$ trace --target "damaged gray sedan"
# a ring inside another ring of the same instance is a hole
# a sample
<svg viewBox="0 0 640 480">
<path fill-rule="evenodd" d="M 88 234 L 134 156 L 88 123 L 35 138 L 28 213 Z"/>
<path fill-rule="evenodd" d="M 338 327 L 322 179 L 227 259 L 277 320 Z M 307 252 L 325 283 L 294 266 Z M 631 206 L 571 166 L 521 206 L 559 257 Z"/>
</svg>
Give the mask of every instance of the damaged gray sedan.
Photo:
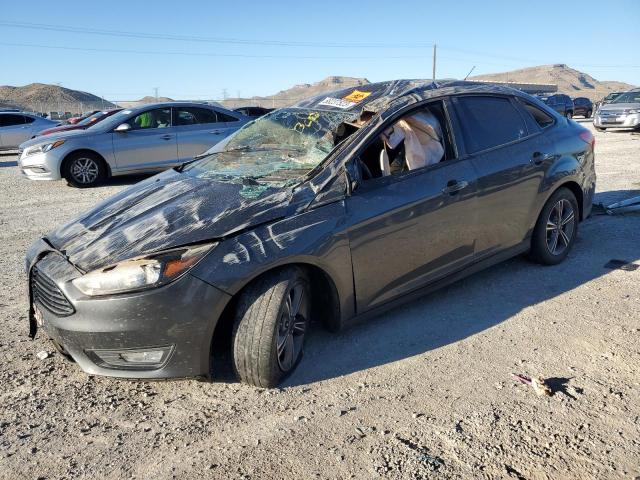
<svg viewBox="0 0 640 480">
<path fill-rule="evenodd" d="M 252 122 L 196 160 L 150 178 L 110 198 L 83 215 L 34 243 L 26 256 L 30 301 L 30 336 L 43 329 L 61 351 L 90 374 L 135 378 L 205 377 L 218 367 L 211 359 L 214 349 L 228 347 L 239 380 L 260 387 L 273 387 L 298 366 L 310 322 L 316 319 L 332 331 L 525 251 L 538 263 L 553 265 L 565 259 L 574 244 L 579 222 L 590 214 L 595 184 L 593 138 L 588 130 L 564 118 L 534 98 L 511 89 L 465 82 L 431 83 L 396 81 L 361 86 L 315 97 L 290 108 L 277 110 Z"/>
</svg>

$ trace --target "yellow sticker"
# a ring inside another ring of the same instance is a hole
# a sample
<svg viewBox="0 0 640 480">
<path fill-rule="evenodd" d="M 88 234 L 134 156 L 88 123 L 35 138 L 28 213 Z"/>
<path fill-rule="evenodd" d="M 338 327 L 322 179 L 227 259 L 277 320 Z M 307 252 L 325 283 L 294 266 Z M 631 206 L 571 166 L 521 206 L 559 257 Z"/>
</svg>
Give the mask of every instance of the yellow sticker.
<svg viewBox="0 0 640 480">
<path fill-rule="evenodd" d="M 356 89 L 352 93 L 342 98 L 345 100 L 356 103 L 360 102 L 366 98 L 372 93 L 368 92 L 360 91 Z"/>
</svg>

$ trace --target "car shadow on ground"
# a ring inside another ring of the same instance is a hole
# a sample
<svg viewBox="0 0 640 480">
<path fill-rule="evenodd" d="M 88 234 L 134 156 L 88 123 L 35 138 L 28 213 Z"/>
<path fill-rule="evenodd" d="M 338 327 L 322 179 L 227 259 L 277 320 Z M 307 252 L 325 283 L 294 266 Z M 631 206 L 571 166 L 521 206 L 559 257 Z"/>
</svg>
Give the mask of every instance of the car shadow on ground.
<svg viewBox="0 0 640 480">
<path fill-rule="evenodd" d="M 137 174 L 133 175 L 126 175 L 111 177 L 105 180 L 101 185 L 95 188 L 107 187 L 122 186 L 128 186 L 133 185 L 152 176 L 153 174 Z"/>
<path fill-rule="evenodd" d="M 413 302 L 397 308 L 338 334 L 332 334 L 320 328 L 314 328 L 306 345 L 305 354 L 298 368 L 283 386 L 302 385 L 346 375 L 412 357 L 467 338 L 509 320 L 520 311 L 572 290 L 596 278 L 606 275 L 612 271 L 604 267 L 605 263 L 613 258 L 634 262 L 640 261 L 640 242 L 629 242 L 640 221 L 640 214 L 624 217 L 594 216 L 580 224 L 580 235 L 573 251 L 564 263 L 550 267 L 536 265 L 521 256 L 478 273 Z M 638 195 L 639 191 L 604 192 L 609 197 L 629 198 Z"/>
</svg>

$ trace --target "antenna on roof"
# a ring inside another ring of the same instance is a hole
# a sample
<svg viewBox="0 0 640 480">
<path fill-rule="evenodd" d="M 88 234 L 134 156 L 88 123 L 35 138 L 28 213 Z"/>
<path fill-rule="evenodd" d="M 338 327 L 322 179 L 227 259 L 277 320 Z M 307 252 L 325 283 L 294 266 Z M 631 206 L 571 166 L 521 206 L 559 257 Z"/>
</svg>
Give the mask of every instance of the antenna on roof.
<svg viewBox="0 0 640 480">
<path fill-rule="evenodd" d="M 469 76 L 473 71 L 476 67 L 475 64 L 464 78 L 465 82 Z"/>
</svg>

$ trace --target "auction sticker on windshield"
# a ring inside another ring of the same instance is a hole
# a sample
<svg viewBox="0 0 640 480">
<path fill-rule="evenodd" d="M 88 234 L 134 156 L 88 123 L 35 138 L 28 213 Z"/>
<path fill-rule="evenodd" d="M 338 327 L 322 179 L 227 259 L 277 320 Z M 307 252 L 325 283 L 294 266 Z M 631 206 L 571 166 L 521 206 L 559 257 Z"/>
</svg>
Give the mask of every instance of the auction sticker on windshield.
<svg viewBox="0 0 640 480">
<path fill-rule="evenodd" d="M 343 109 L 348 109 L 356 105 L 358 103 L 342 99 L 335 98 L 327 97 L 317 105 L 322 106 L 328 106 Z"/>
</svg>

